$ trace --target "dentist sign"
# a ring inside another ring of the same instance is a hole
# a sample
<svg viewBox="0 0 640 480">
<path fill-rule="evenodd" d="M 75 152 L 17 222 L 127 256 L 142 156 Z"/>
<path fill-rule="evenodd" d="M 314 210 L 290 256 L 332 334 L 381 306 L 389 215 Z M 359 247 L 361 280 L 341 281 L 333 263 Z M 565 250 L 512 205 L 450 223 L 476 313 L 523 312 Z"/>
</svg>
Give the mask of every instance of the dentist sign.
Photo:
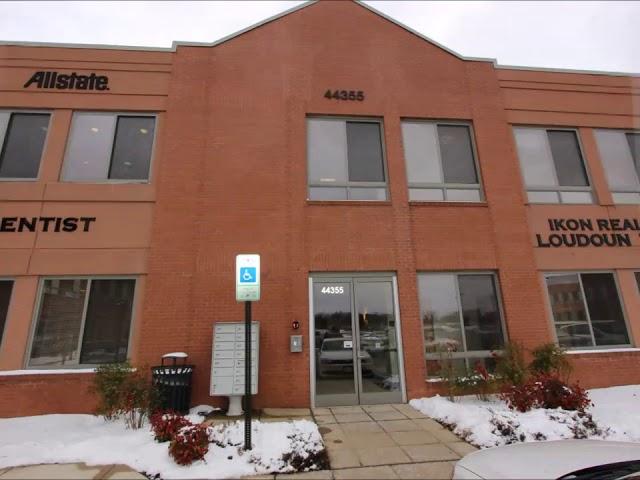
<svg viewBox="0 0 640 480">
<path fill-rule="evenodd" d="M 236 299 L 238 302 L 251 301 L 258 301 L 260 298 L 260 256 L 256 254 L 241 254 L 236 256 Z"/>
</svg>

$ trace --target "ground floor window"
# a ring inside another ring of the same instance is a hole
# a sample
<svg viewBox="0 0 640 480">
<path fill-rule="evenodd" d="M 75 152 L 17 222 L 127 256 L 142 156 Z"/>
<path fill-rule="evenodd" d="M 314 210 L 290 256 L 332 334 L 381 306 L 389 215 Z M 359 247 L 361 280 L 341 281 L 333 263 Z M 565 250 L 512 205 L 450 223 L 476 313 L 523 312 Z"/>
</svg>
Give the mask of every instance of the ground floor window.
<svg viewBox="0 0 640 480">
<path fill-rule="evenodd" d="M 43 279 L 40 296 L 38 312 L 29 355 L 29 366 L 34 367 L 70 366 L 84 364 L 97 364 L 118 362 L 126 360 L 127 356 L 136 279 L 69 278 Z"/>
<path fill-rule="evenodd" d="M 423 327 L 428 377 L 436 377 L 446 375 L 445 369 L 451 369 L 456 375 L 465 374 L 472 371 L 478 362 L 491 370 L 496 366 L 491 353 L 504 347 L 504 329 L 496 277 L 491 273 L 424 273 L 418 275 L 418 284 L 420 311 Z"/>
<path fill-rule="evenodd" d="M 545 277 L 557 339 L 560 346 L 572 348 L 603 346 L 620 346 L 629 345 L 629 337 L 615 279 L 613 273 L 561 273 L 557 274 L 546 274 Z"/>
<path fill-rule="evenodd" d="M 8 312 L 11 295 L 13 287 L 13 280 L 0 280 L 0 343 L 1 343 L 3 336 L 4 329 Z"/>
</svg>

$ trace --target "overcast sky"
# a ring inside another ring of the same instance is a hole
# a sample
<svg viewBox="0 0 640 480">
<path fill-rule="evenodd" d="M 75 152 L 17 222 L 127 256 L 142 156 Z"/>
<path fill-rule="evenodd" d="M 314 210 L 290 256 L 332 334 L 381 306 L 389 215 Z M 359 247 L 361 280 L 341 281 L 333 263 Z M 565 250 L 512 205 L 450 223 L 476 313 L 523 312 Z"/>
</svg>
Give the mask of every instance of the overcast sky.
<svg viewBox="0 0 640 480">
<path fill-rule="evenodd" d="M 640 72 L 640 2 L 469 2 L 367 1 L 368 4 L 434 40 L 465 56 L 497 58 L 499 64 L 628 72 Z M 222 2 L 72 2 L 0 1 L 0 40 L 127 45 L 169 47 L 173 40 L 211 42 L 301 3 L 292 1 Z"/>
</svg>

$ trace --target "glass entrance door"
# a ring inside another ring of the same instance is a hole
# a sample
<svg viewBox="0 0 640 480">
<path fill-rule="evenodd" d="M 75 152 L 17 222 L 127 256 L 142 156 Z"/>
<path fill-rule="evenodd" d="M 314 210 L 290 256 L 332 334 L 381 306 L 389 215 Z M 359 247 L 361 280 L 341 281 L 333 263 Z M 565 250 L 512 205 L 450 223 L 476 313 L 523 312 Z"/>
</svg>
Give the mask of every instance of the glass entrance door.
<svg viewBox="0 0 640 480">
<path fill-rule="evenodd" d="M 392 403 L 402 401 L 394 295 L 392 278 L 347 277 L 329 278 L 313 278 L 313 302 L 315 374 L 315 404 L 319 406 Z"/>
</svg>

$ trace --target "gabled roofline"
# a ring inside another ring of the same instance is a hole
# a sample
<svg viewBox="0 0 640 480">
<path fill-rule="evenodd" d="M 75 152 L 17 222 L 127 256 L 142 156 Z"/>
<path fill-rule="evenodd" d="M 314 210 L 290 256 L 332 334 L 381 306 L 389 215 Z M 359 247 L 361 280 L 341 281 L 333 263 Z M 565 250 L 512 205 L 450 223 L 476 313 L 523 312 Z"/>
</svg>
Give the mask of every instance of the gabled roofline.
<svg viewBox="0 0 640 480">
<path fill-rule="evenodd" d="M 371 6 L 366 4 L 361 0 L 354 0 L 355 3 L 361 6 L 412 34 L 443 50 L 461 60 L 468 61 L 490 62 L 497 65 L 497 59 L 493 58 L 475 57 L 466 57 L 439 43 L 389 16 Z"/>
<path fill-rule="evenodd" d="M 310 6 L 321 0 L 309 0 L 305 2 L 231 34 L 212 42 L 173 41 L 171 47 L 151 47 L 103 44 L 87 44 L 42 42 L 0 41 L 0 45 L 34 47 L 67 48 L 78 48 L 115 50 L 166 52 L 170 53 L 176 52 L 178 47 L 182 46 L 189 47 L 213 47 L 229 41 L 243 34 Z M 610 71 L 573 69 L 503 65 L 498 64 L 497 58 L 473 57 L 466 57 L 398 21 L 369 5 L 365 4 L 363 0 L 353 0 L 354 3 L 368 10 L 412 34 L 463 61 L 484 62 L 490 62 L 497 69 L 532 71 L 563 73 L 633 77 L 640 77 L 640 73 L 630 72 L 614 72 Z"/>
</svg>

